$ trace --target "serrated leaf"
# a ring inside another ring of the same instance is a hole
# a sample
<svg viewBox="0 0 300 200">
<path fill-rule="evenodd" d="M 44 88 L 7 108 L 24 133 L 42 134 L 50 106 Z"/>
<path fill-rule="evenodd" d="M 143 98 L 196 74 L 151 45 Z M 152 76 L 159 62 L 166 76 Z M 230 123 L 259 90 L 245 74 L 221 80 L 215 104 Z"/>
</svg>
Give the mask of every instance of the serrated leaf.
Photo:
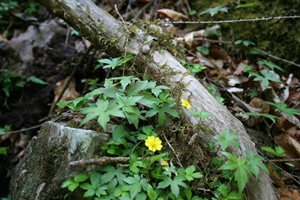
<svg viewBox="0 0 300 200">
<path fill-rule="evenodd" d="M 229 132 L 228 128 L 223 131 L 223 135 L 217 135 L 213 137 L 214 139 L 219 141 L 222 148 L 224 150 L 230 145 L 232 144 L 237 147 L 240 148 L 240 145 L 235 141 L 235 138 L 239 137 L 238 136 L 238 134 L 234 132 Z"/>
<path fill-rule="evenodd" d="M 258 64 L 266 65 L 267 66 L 272 70 L 276 69 L 282 71 L 283 71 L 283 69 L 277 65 L 272 62 L 265 60 L 261 60 L 257 62 L 259 63 Z"/>
<path fill-rule="evenodd" d="M 74 178 L 74 181 L 77 182 L 82 182 L 88 179 L 89 176 L 85 174 L 78 174 L 80 175 L 76 175 Z"/>
<path fill-rule="evenodd" d="M 127 95 L 128 96 L 130 96 L 138 94 L 138 93 L 146 88 L 148 81 L 138 81 L 134 83 L 133 83 L 128 86 Z"/>
</svg>

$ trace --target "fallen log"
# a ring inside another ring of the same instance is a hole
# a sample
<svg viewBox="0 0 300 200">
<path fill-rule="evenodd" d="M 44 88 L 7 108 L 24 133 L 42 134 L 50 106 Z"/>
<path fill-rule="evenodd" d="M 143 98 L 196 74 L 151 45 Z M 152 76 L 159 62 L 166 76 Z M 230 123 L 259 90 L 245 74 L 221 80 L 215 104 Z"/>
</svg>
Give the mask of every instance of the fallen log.
<svg viewBox="0 0 300 200">
<path fill-rule="evenodd" d="M 141 29 L 133 24 L 128 23 L 124 23 L 115 19 L 107 13 L 98 7 L 90 0 L 46 0 L 36 0 L 41 4 L 50 10 L 56 15 L 63 19 L 71 26 L 77 30 L 82 36 L 91 41 L 94 46 L 99 49 L 104 50 L 112 56 L 120 56 L 129 53 L 135 56 L 135 59 L 142 63 L 144 67 L 142 70 L 140 65 L 138 70 L 143 71 L 153 78 L 155 74 L 163 74 L 164 77 L 163 82 L 169 86 L 174 97 L 180 104 L 180 99 L 188 99 L 191 104 L 191 110 L 205 111 L 212 114 L 209 118 L 200 120 L 197 116 L 191 114 L 189 110 L 185 109 L 180 110 L 180 113 L 184 115 L 183 118 L 194 127 L 194 132 L 198 134 L 198 138 L 203 146 L 212 141 L 213 137 L 223 132 L 224 128 L 230 131 L 238 133 L 239 136 L 237 140 L 241 146 L 241 150 L 232 146 L 227 150 L 237 155 L 245 155 L 245 150 L 250 150 L 256 153 L 255 147 L 242 123 L 231 114 L 227 109 L 216 101 L 199 81 L 195 78 L 166 50 L 154 45 L 157 41 L 157 37 L 149 34 L 147 31 Z M 267 174 L 261 171 L 258 179 L 250 178 L 249 182 L 245 190 L 245 195 L 246 199 L 257 200 L 263 200 L 278 199 L 277 195 Z M 199 123 L 203 127 L 209 127 L 209 134 L 199 128 Z M 163 32 L 154 26 L 149 29 L 157 29 L 157 32 Z"/>
</svg>

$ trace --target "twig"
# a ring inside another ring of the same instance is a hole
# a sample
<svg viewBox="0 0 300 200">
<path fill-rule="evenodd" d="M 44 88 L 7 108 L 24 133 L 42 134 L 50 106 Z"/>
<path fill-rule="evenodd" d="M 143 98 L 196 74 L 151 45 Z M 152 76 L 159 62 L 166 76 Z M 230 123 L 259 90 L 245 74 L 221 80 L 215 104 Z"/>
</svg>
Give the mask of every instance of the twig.
<svg viewBox="0 0 300 200">
<path fill-rule="evenodd" d="M 268 161 L 275 162 L 285 162 L 296 161 L 300 161 L 300 158 L 296 158 L 298 159 L 268 159 Z"/>
<path fill-rule="evenodd" d="M 118 14 L 122 22 L 127 33 L 130 34 L 130 31 L 129 31 L 123 18 L 119 12 L 117 7 L 116 4 L 114 5 L 116 13 Z M 127 53 L 127 46 L 129 38 L 130 37 L 126 37 L 125 46 L 124 57 L 126 57 Z M 125 74 L 125 68 L 123 68 L 123 77 Z"/>
<path fill-rule="evenodd" d="M 288 63 L 295 66 L 300 67 L 300 64 L 298 64 L 294 62 L 281 58 L 278 57 L 268 53 L 264 51 L 260 50 L 256 48 L 254 49 L 259 52 L 272 58 L 278 60 Z"/>
<path fill-rule="evenodd" d="M 167 139 L 165 135 L 164 134 L 164 138 L 171 150 L 172 150 L 178 161 L 178 164 L 181 166 L 179 167 L 183 167 L 183 165 L 181 163 L 179 158 L 174 149 Z"/>
<path fill-rule="evenodd" d="M 69 163 L 70 166 L 83 167 L 83 166 L 96 165 L 106 165 L 111 164 L 124 163 L 128 162 L 130 158 L 128 157 L 105 157 L 104 155 L 104 157 L 92 159 L 86 160 L 73 161 Z"/>
<path fill-rule="evenodd" d="M 40 124 L 27 128 L 25 128 L 20 130 L 10 131 L 2 133 L 0 134 L 3 135 L 8 135 L 17 133 L 24 132 L 35 129 L 39 128 L 43 125 L 41 124 Z"/>
<path fill-rule="evenodd" d="M 300 18 L 300 16 L 277 16 L 273 17 L 269 17 L 255 18 L 247 19 L 229 20 L 211 21 L 172 21 L 162 22 L 165 24 L 212 24 L 227 23 L 231 23 L 248 22 L 265 21 L 269 21 L 275 19 L 279 19 L 277 20 L 284 19 L 295 19 Z"/>
</svg>

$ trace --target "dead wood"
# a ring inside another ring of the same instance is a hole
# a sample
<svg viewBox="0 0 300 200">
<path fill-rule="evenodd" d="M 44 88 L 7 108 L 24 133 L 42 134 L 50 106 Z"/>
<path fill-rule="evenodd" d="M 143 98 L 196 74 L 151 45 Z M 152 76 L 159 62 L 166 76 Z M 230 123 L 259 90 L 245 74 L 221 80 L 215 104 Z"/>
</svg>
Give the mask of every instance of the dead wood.
<svg viewBox="0 0 300 200">
<path fill-rule="evenodd" d="M 224 129 L 228 129 L 239 134 L 238 141 L 241 144 L 242 150 L 232 147 L 228 150 L 237 155 L 245 155 L 245 150 L 251 150 L 256 153 L 255 147 L 241 122 L 237 119 L 223 106 L 218 103 L 203 86 L 200 82 L 196 79 L 166 50 L 152 49 L 151 46 L 156 38 L 141 29 L 135 28 L 132 34 L 132 25 L 128 24 L 129 28 L 124 26 L 122 22 L 115 19 L 107 13 L 99 8 L 91 0 L 36 0 L 49 9 L 56 15 L 63 19 L 83 36 L 92 42 L 95 47 L 99 49 L 104 50 L 112 56 L 123 56 L 125 52 L 135 55 L 136 59 L 145 64 L 144 72 L 153 77 L 154 74 L 164 74 L 164 80 L 162 81 L 168 85 L 180 105 L 180 99 L 188 99 L 191 103 L 191 110 L 197 110 L 212 113 L 209 118 L 200 120 L 197 116 L 191 114 L 190 110 L 184 109 L 180 111 L 185 119 L 195 127 L 194 131 L 198 133 L 198 138 L 204 146 L 208 144 L 214 136 L 222 133 Z M 278 199 L 277 195 L 267 174 L 261 172 L 258 180 L 251 178 L 245 192 L 246 199 L 257 200 L 263 200 Z M 205 127 L 209 127 L 211 134 L 206 134 L 197 128 L 200 123 Z"/>
</svg>

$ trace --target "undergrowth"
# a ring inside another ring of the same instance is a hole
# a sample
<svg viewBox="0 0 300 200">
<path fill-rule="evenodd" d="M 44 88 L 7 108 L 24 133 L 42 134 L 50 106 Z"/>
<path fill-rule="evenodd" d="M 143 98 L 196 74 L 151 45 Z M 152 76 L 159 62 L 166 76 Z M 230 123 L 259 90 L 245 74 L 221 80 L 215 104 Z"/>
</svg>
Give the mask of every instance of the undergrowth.
<svg viewBox="0 0 300 200">
<path fill-rule="evenodd" d="M 268 174 L 268 170 L 262 162 L 264 158 L 250 151 L 246 152 L 247 157 L 243 157 L 226 152 L 227 147 L 233 145 L 240 149 L 239 145 L 235 140 L 237 134 L 226 130 L 214 137 L 215 143 L 210 148 L 205 150 L 212 158 L 205 168 L 192 164 L 185 166 L 173 161 L 176 156 L 171 150 L 170 143 L 161 130 L 168 118 L 173 117 L 172 121 L 181 120 L 179 115 L 175 108 L 190 110 L 190 101 L 181 98 L 181 105 L 176 104 L 175 99 L 171 97 L 168 86 L 158 85 L 154 81 L 142 80 L 133 76 L 123 76 L 114 78 L 106 79 L 102 87 L 93 90 L 84 96 L 71 101 L 57 104 L 62 108 L 67 106 L 74 112 L 80 112 L 85 115 L 81 125 L 96 120 L 103 130 L 107 129 L 108 124 L 115 124 L 110 140 L 100 148 L 106 153 L 106 157 L 110 162 L 99 163 L 100 167 L 90 174 L 80 174 L 65 181 L 62 186 L 72 192 L 76 190 L 82 191 L 83 197 L 89 199 L 136 199 L 140 200 L 149 199 L 153 200 L 174 199 L 243 199 L 243 193 L 250 176 L 258 178 L 261 169 Z M 129 59 L 122 62 L 123 58 L 114 58 L 110 60 L 106 59 L 101 62 L 112 67 L 122 67 Z M 201 118 L 206 118 L 211 114 L 195 110 L 189 112 Z M 223 160 L 216 155 L 219 151 L 224 155 Z M 192 67 L 184 63 L 188 68 Z M 188 152 L 180 152 L 184 154 Z"/>
</svg>

